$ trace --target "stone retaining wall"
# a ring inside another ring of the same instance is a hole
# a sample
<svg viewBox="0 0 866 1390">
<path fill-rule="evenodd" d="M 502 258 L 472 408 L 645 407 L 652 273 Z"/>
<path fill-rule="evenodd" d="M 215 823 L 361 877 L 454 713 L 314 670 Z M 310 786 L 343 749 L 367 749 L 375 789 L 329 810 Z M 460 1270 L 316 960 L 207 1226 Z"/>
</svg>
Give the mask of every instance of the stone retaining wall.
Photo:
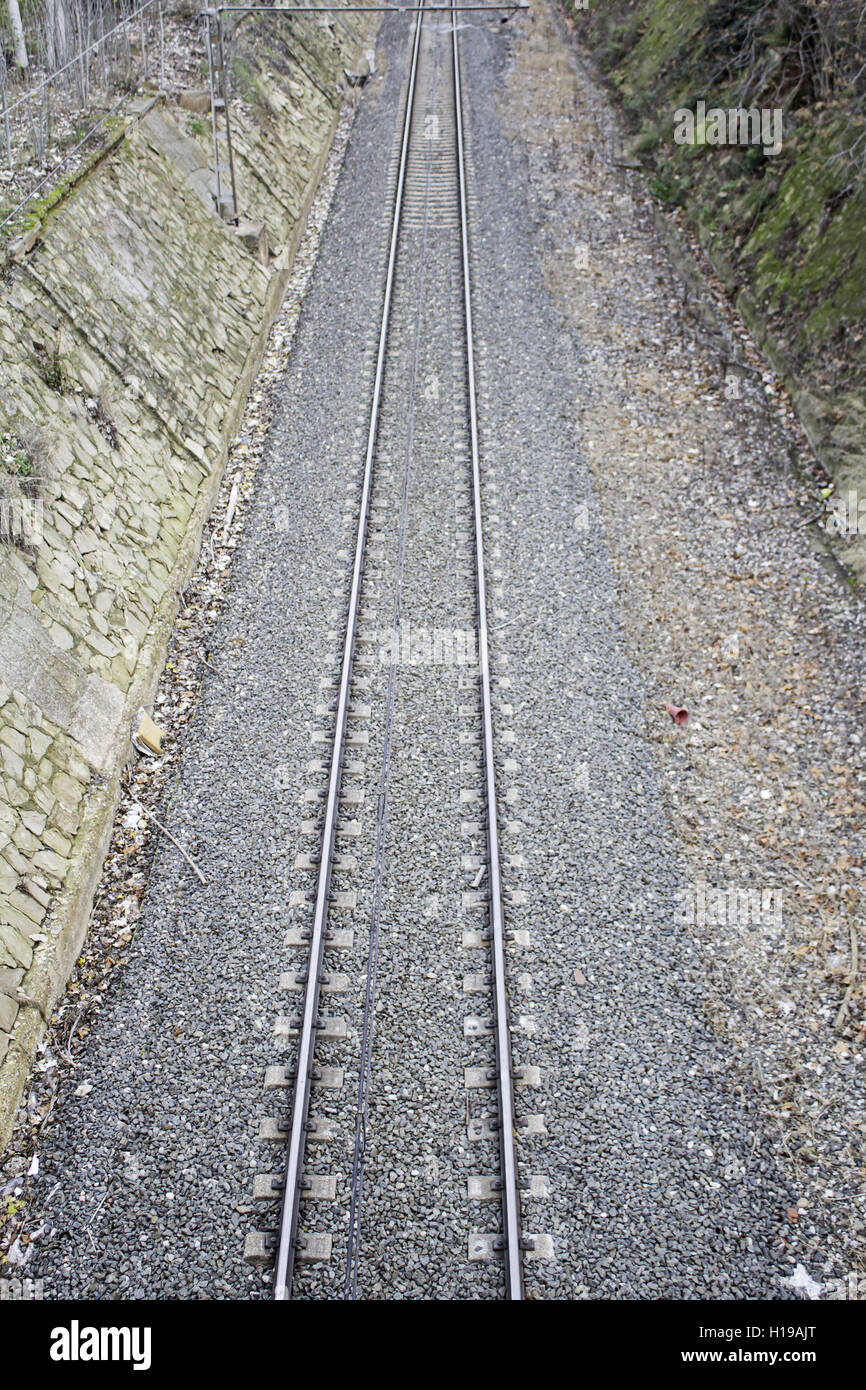
<svg viewBox="0 0 866 1390">
<path fill-rule="evenodd" d="M 208 118 L 158 100 L 138 104 L 120 141 L 59 208 L 24 240 L 0 290 L 0 431 L 3 435 L 0 568 L 0 1149 L 5 1144 L 38 1038 L 82 942 L 111 829 L 120 776 L 137 710 L 147 704 L 161 669 L 180 591 L 190 571 L 224 467 L 226 450 L 257 367 L 333 134 L 343 68 L 357 65 L 372 19 L 354 14 L 351 23 L 306 19 L 288 29 L 286 41 L 273 33 L 245 34 L 233 130 L 241 215 L 259 225 L 241 235 L 216 217 L 211 190 Z"/>
</svg>

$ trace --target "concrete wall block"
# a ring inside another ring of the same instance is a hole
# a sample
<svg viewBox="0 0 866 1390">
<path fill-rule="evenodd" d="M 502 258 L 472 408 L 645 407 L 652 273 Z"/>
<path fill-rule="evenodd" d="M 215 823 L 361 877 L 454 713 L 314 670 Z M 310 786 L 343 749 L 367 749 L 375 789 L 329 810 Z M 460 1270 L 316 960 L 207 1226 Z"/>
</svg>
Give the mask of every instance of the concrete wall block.
<svg viewBox="0 0 866 1390">
<path fill-rule="evenodd" d="M 23 967 L 12 968 L 4 966 L 0 968 L 0 994 L 5 994 L 14 997 L 24 977 L 24 971 Z"/>
<path fill-rule="evenodd" d="M 0 993 L 0 1030 L 8 1034 L 11 1030 L 17 1016 L 19 1009 L 19 1005 L 14 999 L 7 995 Z"/>
<path fill-rule="evenodd" d="M 27 936 L 12 923 L 2 920 L 2 906 L 0 906 L 0 965 L 6 965 L 12 967 L 22 967 L 26 970 L 31 965 L 33 957 L 33 948 Z"/>
</svg>

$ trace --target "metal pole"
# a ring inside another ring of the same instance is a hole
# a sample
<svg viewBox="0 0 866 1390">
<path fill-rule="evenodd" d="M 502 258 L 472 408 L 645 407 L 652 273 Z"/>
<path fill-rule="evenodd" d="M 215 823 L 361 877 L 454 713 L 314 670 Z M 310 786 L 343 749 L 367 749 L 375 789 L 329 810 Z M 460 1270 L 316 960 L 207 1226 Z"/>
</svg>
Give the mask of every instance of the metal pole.
<svg viewBox="0 0 866 1390">
<path fill-rule="evenodd" d="M 165 64 L 164 60 L 165 56 L 163 13 L 161 0 L 158 0 L 159 35 L 160 41 L 160 85 L 161 89 L 165 89 Z"/>
<path fill-rule="evenodd" d="M 224 107 L 226 143 L 232 192 L 232 216 L 230 220 L 236 223 L 239 219 L 239 211 L 231 137 L 229 103 L 229 81 L 225 43 L 224 25 L 222 13 L 218 13 L 218 24 L 221 70 L 222 76 L 222 91 Z"/>
<path fill-rule="evenodd" d="M 214 77 L 213 52 L 213 22 L 218 12 L 212 9 L 203 10 L 203 20 L 205 28 L 205 39 L 208 57 L 209 83 L 212 129 L 212 139 L 214 155 L 215 183 L 215 195 L 217 214 L 222 217 L 221 173 L 220 169 L 219 146 L 217 130 L 216 99 L 217 101 Z"/>
</svg>

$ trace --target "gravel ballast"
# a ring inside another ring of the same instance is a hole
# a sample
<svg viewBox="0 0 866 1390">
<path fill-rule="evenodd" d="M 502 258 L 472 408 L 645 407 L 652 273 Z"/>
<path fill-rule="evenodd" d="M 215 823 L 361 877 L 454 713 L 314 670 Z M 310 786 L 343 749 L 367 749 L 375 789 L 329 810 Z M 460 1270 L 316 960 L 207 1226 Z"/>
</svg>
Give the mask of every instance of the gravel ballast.
<svg viewBox="0 0 866 1390">
<path fill-rule="evenodd" d="M 749 1057 L 767 1043 L 718 1022 L 723 987 L 732 1014 L 750 999 L 735 942 L 684 921 L 683 907 L 701 873 L 716 882 L 705 839 L 688 841 L 681 825 L 710 785 L 691 776 L 707 715 L 675 727 L 659 703 L 694 703 L 676 633 L 660 659 L 648 579 L 657 565 L 640 469 L 619 468 L 609 366 L 619 340 L 635 333 L 633 284 L 604 281 L 610 340 L 601 352 L 588 309 L 558 266 L 575 263 L 575 226 L 594 211 L 564 187 L 553 150 L 579 99 L 603 103 L 545 3 L 523 19 L 462 21 L 485 520 L 514 1061 L 525 1068 L 516 1112 L 525 1231 L 545 1237 L 525 1266 L 530 1299 L 783 1299 L 798 1263 L 817 1280 L 850 1269 L 855 1251 L 825 1205 L 810 1198 Z M 287 1114 L 288 1092 L 262 1091 L 266 1066 L 291 1064 L 292 1045 L 273 1030 L 299 999 L 277 985 L 304 957 L 285 935 L 309 921 L 319 794 L 326 780 L 329 688 L 337 675 L 411 24 L 388 16 L 354 125 L 257 474 L 247 491 L 223 613 L 208 643 L 199 701 L 159 817 L 206 877 L 205 885 L 167 839 L 158 841 L 132 945 L 57 1092 L 38 1144 L 39 1173 L 25 1184 L 24 1274 L 44 1278 L 46 1297 L 268 1298 L 270 1273 L 243 1261 L 246 1233 L 274 1226 L 274 1209 L 252 1202 L 253 1175 L 280 1171 L 282 1147 L 258 1141 L 259 1122 Z M 492 1066 L 492 1041 L 464 1021 L 489 1015 L 485 953 L 470 943 L 483 918 L 484 859 L 474 676 L 463 663 L 423 656 L 424 634 L 446 631 L 458 642 L 474 625 L 457 222 L 447 161 L 447 30 L 431 22 L 419 96 L 423 109 L 396 285 L 355 693 L 360 705 L 346 771 L 333 926 L 353 929 L 350 949 L 329 952 L 322 1012 L 346 1018 L 347 1038 L 322 1044 L 320 1064 L 343 1070 L 342 1087 L 316 1090 L 311 1113 L 336 1136 L 314 1147 L 311 1172 L 337 1176 L 337 1201 L 306 1204 L 304 1228 L 333 1235 L 331 1262 L 299 1270 L 300 1298 L 342 1297 L 371 914 L 381 893 L 357 1292 L 362 1299 L 501 1298 L 502 1263 L 469 1259 L 474 1237 L 498 1230 L 498 1205 L 468 1197 L 468 1178 L 495 1172 L 495 1143 L 470 1137 L 493 1112 L 490 1091 L 465 1087 L 465 1069 Z M 590 188 L 611 241 L 632 237 L 651 285 L 671 274 L 666 252 L 634 213 L 624 184 L 610 205 L 604 172 Z M 833 582 L 792 526 L 775 542 L 828 596 Z M 397 616 L 423 643 L 392 672 L 380 649 Z M 767 861 L 729 865 L 729 882 L 775 886 Z M 747 425 L 756 468 L 775 436 L 765 414 Z M 644 437 L 670 408 L 663 387 L 641 405 Z M 827 1151 L 827 1181 L 854 1182 L 845 1153 Z M 692 594 L 698 621 L 717 625 L 714 590 Z M 548 122 L 528 123 L 544 66 Z M 677 331 L 691 360 L 707 350 L 683 322 Z M 388 799 L 377 878 L 377 806 Z M 613 139 L 593 159 L 617 162 Z"/>
</svg>

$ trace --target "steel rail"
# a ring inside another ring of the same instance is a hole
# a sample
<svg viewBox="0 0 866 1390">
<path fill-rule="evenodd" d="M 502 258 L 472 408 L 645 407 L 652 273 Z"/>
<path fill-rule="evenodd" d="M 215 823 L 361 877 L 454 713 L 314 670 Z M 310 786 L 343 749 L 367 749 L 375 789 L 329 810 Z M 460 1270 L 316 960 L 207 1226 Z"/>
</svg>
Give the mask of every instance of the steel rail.
<svg viewBox="0 0 866 1390">
<path fill-rule="evenodd" d="M 332 866 L 344 755 L 349 699 L 369 515 L 373 470 L 388 331 L 407 164 L 424 8 L 422 3 L 416 21 L 394 207 L 376 369 L 370 415 L 361 499 L 333 744 L 302 1021 L 299 1034 L 294 1101 L 274 1279 L 274 1300 L 283 1301 L 290 1299 L 295 1258 L 315 1044 Z"/>
<path fill-rule="evenodd" d="M 514 1093 L 511 1062 L 511 1045 L 505 968 L 504 925 L 493 742 L 492 708 L 488 645 L 487 596 L 483 546 L 480 463 L 469 250 L 466 179 L 457 16 L 459 6 L 451 1 L 457 162 L 458 167 L 467 378 L 471 448 L 475 539 L 475 560 L 478 615 L 483 744 L 487 805 L 487 834 L 489 877 L 489 916 L 493 970 L 494 1018 L 501 1169 L 502 1217 L 507 1299 L 523 1300 L 519 1193 L 514 1131 Z"/>
<path fill-rule="evenodd" d="M 401 492 L 399 529 L 391 624 L 391 655 L 389 663 L 382 758 L 378 792 L 375 861 L 366 977 L 361 1052 L 353 1152 L 344 1300 L 357 1299 L 363 1208 L 363 1192 L 375 1017 L 375 1004 L 386 857 L 386 843 L 390 811 L 390 787 L 397 690 L 398 650 L 408 535 L 409 502 L 414 448 L 421 333 L 427 277 L 427 254 L 433 157 L 433 142 L 428 140 L 425 166 L 423 222 L 420 241 L 406 427 L 403 451 L 403 483 Z M 434 97 L 440 71 L 438 43 L 434 59 Z"/>
</svg>

